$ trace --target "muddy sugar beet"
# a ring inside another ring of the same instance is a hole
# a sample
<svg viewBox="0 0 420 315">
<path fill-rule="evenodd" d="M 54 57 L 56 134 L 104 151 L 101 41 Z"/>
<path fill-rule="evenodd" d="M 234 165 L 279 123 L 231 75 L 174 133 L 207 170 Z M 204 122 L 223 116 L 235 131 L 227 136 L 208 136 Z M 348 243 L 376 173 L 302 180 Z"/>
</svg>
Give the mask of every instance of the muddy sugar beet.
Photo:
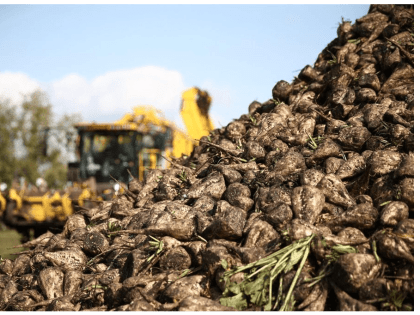
<svg viewBox="0 0 420 315">
<path fill-rule="evenodd" d="M 143 182 L 133 179 L 127 191 L 93 209 L 84 209 L 68 218 L 62 234 L 47 233 L 24 245 L 28 250 L 17 254 L 15 260 L 3 259 L 0 263 L 0 310 L 55 311 L 210 311 L 255 310 L 367 311 L 414 310 L 414 9 L 412 5 L 371 5 L 368 14 L 354 22 L 342 21 L 337 31 L 337 36 L 318 56 L 314 64 L 305 66 L 293 82 L 279 81 L 271 88 L 273 98 L 263 103 L 252 101 L 247 112 L 226 126 L 201 139 L 190 156 L 174 161 L 172 169 L 151 171 Z"/>
</svg>

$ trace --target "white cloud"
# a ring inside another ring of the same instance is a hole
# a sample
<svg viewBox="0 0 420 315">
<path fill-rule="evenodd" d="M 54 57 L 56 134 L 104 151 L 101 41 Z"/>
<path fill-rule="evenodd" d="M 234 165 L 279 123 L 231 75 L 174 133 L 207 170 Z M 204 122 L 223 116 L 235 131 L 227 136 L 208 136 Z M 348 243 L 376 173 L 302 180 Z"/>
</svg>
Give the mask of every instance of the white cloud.
<svg viewBox="0 0 420 315">
<path fill-rule="evenodd" d="M 22 73 L 4 72 L 0 73 L 0 101 L 8 100 L 13 104 L 19 104 L 31 93 L 40 88 L 47 92 L 55 113 L 59 114 L 68 113 L 81 113 L 85 121 L 109 121 L 110 116 L 119 119 L 126 113 L 131 111 L 134 106 L 141 105 L 151 105 L 163 111 L 168 119 L 176 119 L 180 106 L 182 92 L 186 89 L 182 76 L 179 72 L 154 66 L 147 66 L 131 69 L 109 72 L 99 76 L 90 81 L 77 74 L 70 74 L 60 79 L 49 83 L 39 82 Z"/>
<path fill-rule="evenodd" d="M 70 105 L 65 102 L 71 103 L 74 106 L 81 108 L 88 106 L 92 95 L 89 95 L 89 83 L 83 78 L 76 74 L 70 74 L 60 80 L 51 83 L 50 92 L 58 103 L 53 105 L 58 106 Z"/>
<path fill-rule="evenodd" d="M 77 74 L 73 73 L 51 82 L 39 82 L 22 73 L 0 73 L 0 98 L 10 98 L 12 102 L 18 104 L 22 102 L 24 95 L 28 95 L 38 88 L 43 89 L 47 94 L 56 114 L 61 115 L 65 113 L 80 113 L 85 121 L 107 122 L 120 119 L 124 114 L 130 112 L 135 105 L 151 105 L 163 112 L 166 118 L 175 122 L 181 129 L 185 129 L 181 118 L 179 114 L 182 92 L 189 88 L 184 85 L 182 76 L 179 72 L 155 66 L 146 66 L 138 68 L 108 72 L 89 80 Z M 226 117 L 226 109 L 232 110 L 232 97 L 228 87 L 220 86 L 210 81 L 206 81 L 197 86 L 209 92 L 212 99 L 211 115 L 216 128 L 229 122 Z"/>
<path fill-rule="evenodd" d="M 50 96 L 51 102 L 55 107 L 58 113 L 80 112 L 85 120 L 105 121 L 100 116 L 107 117 L 111 115 L 118 119 L 124 114 L 131 111 L 133 106 L 140 105 L 151 105 L 158 109 L 162 110 L 169 119 L 174 119 L 177 114 L 179 107 L 182 93 L 186 88 L 183 82 L 182 76 L 179 72 L 153 66 L 147 66 L 138 68 L 126 70 L 113 71 L 97 77 L 89 82 L 84 78 L 76 74 L 71 74 L 59 80 L 53 82 L 48 86 L 47 91 Z"/>
<path fill-rule="evenodd" d="M 25 97 L 29 95 L 41 87 L 38 82 L 32 79 L 27 75 L 23 73 L 0 72 L 0 101 L 10 101 L 11 105 L 16 105 L 20 104 L 24 101 Z"/>
</svg>

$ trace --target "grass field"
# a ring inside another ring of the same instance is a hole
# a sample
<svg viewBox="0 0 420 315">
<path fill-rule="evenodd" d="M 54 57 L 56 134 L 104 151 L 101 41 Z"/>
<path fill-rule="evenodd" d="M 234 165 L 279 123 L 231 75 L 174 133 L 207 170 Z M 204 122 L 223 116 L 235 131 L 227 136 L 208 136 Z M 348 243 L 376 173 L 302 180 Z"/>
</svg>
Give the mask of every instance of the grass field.
<svg viewBox="0 0 420 315">
<path fill-rule="evenodd" d="M 4 228 L 0 230 L 0 255 L 2 258 L 6 258 L 13 259 L 17 257 L 16 255 L 10 255 L 13 253 L 19 252 L 27 249 L 19 248 L 14 248 L 12 247 L 20 244 L 20 234 L 14 230 L 6 229 Z"/>
</svg>

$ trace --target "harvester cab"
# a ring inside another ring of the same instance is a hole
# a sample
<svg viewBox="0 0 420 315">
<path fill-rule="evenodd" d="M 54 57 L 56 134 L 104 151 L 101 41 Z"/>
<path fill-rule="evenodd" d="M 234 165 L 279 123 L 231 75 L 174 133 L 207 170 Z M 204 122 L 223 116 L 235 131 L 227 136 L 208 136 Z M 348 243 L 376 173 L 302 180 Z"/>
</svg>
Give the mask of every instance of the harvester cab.
<svg viewBox="0 0 420 315">
<path fill-rule="evenodd" d="M 80 158 L 79 162 L 72 164 L 71 176 L 76 176 L 75 182 L 85 181 L 93 176 L 98 185 L 109 183 L 113 185 L 113 178 L 127 185 L 130 179 L 128 171 L 135 177 L 144 177 L 149 168 L 165 167 L 165 161 L 161 156 L 170 155 L 173 147 L 173 128 L 163 118 L 158 116 L 158 111 L 151 107 L 135 107 L 133 113 L 127 114 L 120 120 L 112 123 L 80 123 L 76 125 L 79 137 L 78 154 Z"/>
</svg>

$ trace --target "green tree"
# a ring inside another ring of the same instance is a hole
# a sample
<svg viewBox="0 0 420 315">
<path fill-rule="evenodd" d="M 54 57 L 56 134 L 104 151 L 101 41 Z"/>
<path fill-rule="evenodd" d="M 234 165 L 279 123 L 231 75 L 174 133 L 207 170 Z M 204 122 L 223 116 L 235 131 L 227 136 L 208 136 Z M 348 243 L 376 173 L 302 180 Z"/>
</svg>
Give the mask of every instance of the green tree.
<svg viewBox="0 0 420 315">
<path fill-rule="evenodd" d="M 49 102 L 45 94 L 41 91 L 36 91 L 30 95 L 30 97 L 25 100 L 21 106 L 21 114 L 16 121 L 19 127 L 18 136 L 20 142 L 23 147 L 19 147 L 18 150 L 23 150 L 24 157 L 18 159 L 17 175 L 25 177 L 28 182 L 34 184 L 37 178 L 40 177 L 39 166 L 50 161 L 48 156 L 44 155 L 44 135 L 46 128 L 52 123 L 52 106 Z"/>
<path fill-rule="evenodd" d="M 10 187 L 13 179 L 17 161 L 14 154 L 14 141 L 16 138 L 17 131 L 16 118 L 16 112 L 15 108 L 11 106 L 8 102 L 0 102 L 0 182 L 4 182 Z"/>
</svg>

